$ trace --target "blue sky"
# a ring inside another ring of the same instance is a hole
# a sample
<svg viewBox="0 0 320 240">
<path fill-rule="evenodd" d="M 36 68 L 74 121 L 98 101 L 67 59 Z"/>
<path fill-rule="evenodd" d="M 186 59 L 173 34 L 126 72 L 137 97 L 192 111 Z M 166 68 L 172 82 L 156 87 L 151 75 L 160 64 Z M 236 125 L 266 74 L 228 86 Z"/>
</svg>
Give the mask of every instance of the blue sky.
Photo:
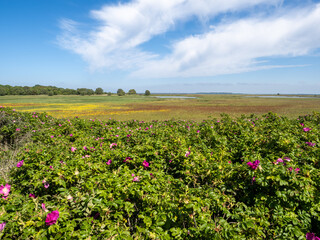
<svg viewBox="0 0 320 240">
<path fill-rule="evenodd" d="M 143 93 L 147 88 L 152 92 L 179 93 L 208 92 L 261 93 L 293 93 L 320 94 L 320 0 L 134 0 L 119 1 L 112 0 L 0 0 L 0 84 L 18 86 L 48 85 L 66 88 L 77 88 L 84 87 L 94 89 L 101 86 L 105 91 L 115 92 L 119 87 L 127 91 L 132 88 Z"/>
</svg>

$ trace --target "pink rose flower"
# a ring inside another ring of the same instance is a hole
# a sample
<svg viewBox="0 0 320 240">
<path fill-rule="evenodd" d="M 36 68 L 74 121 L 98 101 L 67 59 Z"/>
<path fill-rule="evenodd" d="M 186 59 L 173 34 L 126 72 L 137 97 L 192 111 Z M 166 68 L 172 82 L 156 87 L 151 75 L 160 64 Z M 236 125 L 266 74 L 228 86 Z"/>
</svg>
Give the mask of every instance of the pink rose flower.
<svg viewBox="0 0 320 240">
<path fill-rule="evenodd" d="M 320 240 L 319 236 L 318 238 L 314 233 L 310 233 L 310 232 L 306 234 L 306 240 Z"/>
<path fill-rule="evenodd" d="M 18 162 L 16 166 L 19 168 L 23 165 L 24 161 L 25 160 L 22 160 Z"/>
<path fill-rule="evenodd" d="M 6 223 L 4 222 L 2 223 L 0 223 L 0 233 L 5 227 Z"/>
<path fill-rule="evenodd" d="M 309 146 L 311 147 L 315 146 L 315 143 L 309 142 L 304 142 Z"/>
<path fill-rule="evenodd" d="M 150 164 L 145 160 L 144 161 L 142 165 L 146 168 L 149 167 Z"/>
<path fill-rule="evenodd" d="M 29 197 L 33 198 L 37 198 L 36 197 L 35 195 L 30 193 L 29 196 Z"/>
<path fill-rule="evenodd" d="M 47 226 L 49 226 L 55 224 L 57 220 L 59 217 L 59 212 L 57 211 L 53 211 L 47 215 L 45 222 Z"/>
<path fill-rule="evenodd" d="M 111 149 L 113 146 L 117 146 L 117 144 L 115 143 L 111 143 L 110 146 Z"/>
<path fill-rule="evenodd" d="M 132 181 L 135 182 L 139 182 L 139 178 L 138 177 L 134 177 Z"/>
<path fill-rule="evenodd" d="M 46 180 L 43 180 L 42 183 L 43 183 L 45 188 L 48 188 L 49 187 L 49 183 L 46 182 Z"/>
<path fill-rule="evenodd" d="M 254 170 L 257 169 L 258 165 L 259 166 L 260 161 L 258 160 L 253 161 L 255 162 L 248 162 L 247 164 L 250 168 Z"/>
<path fill-rule="evenodd" d="M 132 158 L 130 157 L 126 157 L 124 161 L 122 162 L 127 162 L 128 160 L 132 160 Z"/>
<path fill-rule="evenodd" d="M 10 194 L 9 193 L 11 188 L 11 185 L 7 184 L 5 186 L 1 185 L 0 188 L 0 194 L 3 194 L 5 198 L 6 197 Z"/>
<path fill-rule="evenodd" d="M 46 212 L 49 211 L 45 208 L 45 204 L 43 202 L 41 205 L 42 209 Z"/>
</svg>

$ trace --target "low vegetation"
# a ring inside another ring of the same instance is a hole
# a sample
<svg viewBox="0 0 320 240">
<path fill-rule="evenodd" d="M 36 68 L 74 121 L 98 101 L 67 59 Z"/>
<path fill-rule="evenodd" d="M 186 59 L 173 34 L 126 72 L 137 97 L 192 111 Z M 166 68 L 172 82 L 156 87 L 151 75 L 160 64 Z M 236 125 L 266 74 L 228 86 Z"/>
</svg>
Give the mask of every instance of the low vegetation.
<svg viewBox="0 0 320 240">
<path fill-rule="evenodd" d="M 245 95 L 221 94 L 186 95 L 194 97 L 185 99 L 180 95 L 181 98 L 158 98 L 154 95 L 129 95 L 119 96 L 112 94 L 111 96 L 103 95 L 84 96 L 78 95 L 65 95 L 47 96 L 43 95 L 31 96 L 0 96 L 0 105 L 13 108 L 19 111 L 36 112 L 46 112 L 52 116 L 58 118 L 73 118 L 77 116 L 88 119 L 97 118 L 103 120 L 107 120 L 110 118 L 123 121 L 128 121 L 134 119 L 142 121 L 163 120 L 171 119 L 180 120 L 194 120 L 199 122 L 210 117 L 219 118 L 221 113 L 225 113 L 234 118 L 241 117 L 242 114 L 249 115 L 253 113 L 260 116 L 269 112 L 273 112 L 285 117 L 296 118 L 301 115 L 305 115 L 314 112 L 312 111 L 320 112 L 320 98 L 275 98 L 249 97 Z"/>
<path fill-rule="evenodd" d="M 315 113 L 292 119 L 272 113 L 260 116 L 254 114 L 234 119 L 225 114 L 218 119 L 205 120 L 201 122 L 176 120 L 147 122 L 131 120 L 125 121 L 72 118 L 68 119 L 56 119 L 44 113 L 26 113 L 15 111 L 11 108 L 1 108 L 1 164 L 10 151 L 16 151 L 9 169 L 2 169 L 0 183 L 0 239 L 194 239 L 313 239 L 320 234 L 320 176 L 319 165 L 320 113 Z"/>
</svg>

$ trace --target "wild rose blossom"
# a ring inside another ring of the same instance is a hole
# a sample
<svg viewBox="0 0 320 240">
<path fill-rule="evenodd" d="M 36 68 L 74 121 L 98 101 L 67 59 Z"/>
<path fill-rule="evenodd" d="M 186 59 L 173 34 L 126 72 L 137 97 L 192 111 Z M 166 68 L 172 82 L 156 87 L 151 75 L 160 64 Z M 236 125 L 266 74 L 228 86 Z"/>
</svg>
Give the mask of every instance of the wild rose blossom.
<svg viewBox="0 0 320 240">
<path fill-rule="evenodd" d="M 45 208 L 45 204 L 43 202 L 41 205 L 42 209 L 46 212 L 47 212 L 49 211 Z"/>
<path fill-rule="evenodd" d="M 278 158 L 276 162 L 272 162 L 277 165 L 278 164 L 283 162 L 283 159 L 282 158 Z"/>
<path fill-rule="evenodd" d="M 2 223 L 0 223 L 0 232 L 4 230 L 3 229 L 5 228 L 6 223 L 4 222 Z"/>
<path fill-rule="evenodd" d="M 185 157 L 187 157 L 192 153 L 189 151 L 187 151 L 185 155 Z"/>
<path fill-rule="evenodd" d="M 18 162 L 16 166 L 19 168 L 23 165 L 24 161 L 25 160 L 22 160 Z"/>
<path fill-rule="evenodd" d="M 132 181 L 135 182 L 139 182 L 139 177 L 134 177 Z"/>
<path fill-rule="evenodd" d="M 253 184 L 256 180 L 256 176 L 255 175 L 252 179 L 251 183 L 253 186 Z"/>
<path fill-rule="evenodd" d="M 30 193 L 29 196 L 29 197 L 33 198 L 37 198 L 36 197 L 35 195 Z"/>
<path fill-rule="evenodd" d="M 46 182 L 46 180 L 43 180 L 42 183 L 43 183 L 45 188 L 48 188 L 49 187 L 49 183 Z"/>
<path fill-rule="evenodd" d="M 307 128 L 303 128 L 303 131 L 306 132 L 310 131 L 312 129 L 305 127 Z"/>
<path fill-rule="evenodd" d="M 304 142 L 309 146 L 311 147 L 315 146 L 315 143 L 309 142 Z"/>
<path fill-rule="evenodd" d="M 256 170 L 260 163 L 260 161 L 258 160 L 253 161 L 255 162 L 248 162 L 247 164 L 251 169 Z"/>
<path fill-rule="evenodd" d="M 287 161 L 291 161 L 292 160 L 288 157 L 284 157 L 283 159 Z"/>
<path fill-rule="evenodd" d="M 110 146 L 111 149 L 113 146 L 117 146 L 117 144 L 115 143 L 111 143 Z"/>
<path fill-rule="evenodd" d="M 53 211 L 47 215 L 45 222 L 47 226 L 49 226 L 55 224 L 57 220 L 59 217 L 59 211 Z"/>
<path fill-rule="evenodd" d="M 144 161 L 142 165 L 146 168 L 149 167 L 150 164 L 145 160 Z"/>
<path fill-rule="evenodd" d="M 306 234 L 306 240 L 320 240 L 320 238 L 314 235 L 316 234 L 312 233 L 310 233 L 310 232 Z"/>
<path fill-rule="evenodd" d="M 71 147 L 71 151 L 73 152 L 77 149 L 75 147 Z"/>
<path fill-rule="evenodd" d="M 110 159 L 105 163 L 108 165 L 110 165 L 112 162 L 112 160 Z"/>
<path fill-rule="evenodd" d="M 6 197 L 10 194 L 9 193 L 11 188 L 11 185 L 7 184 L 5 186 L 1 185 L 0 188 L 0 194 L 3 194 L 5 198 Z"/>
<path fill-rule="evenodd" d="M 128 160 L 132 160 L 132 158 L 130 157 L 126 157 L 124 161 L 122 162 L 127 162 Z"/>
</svg>

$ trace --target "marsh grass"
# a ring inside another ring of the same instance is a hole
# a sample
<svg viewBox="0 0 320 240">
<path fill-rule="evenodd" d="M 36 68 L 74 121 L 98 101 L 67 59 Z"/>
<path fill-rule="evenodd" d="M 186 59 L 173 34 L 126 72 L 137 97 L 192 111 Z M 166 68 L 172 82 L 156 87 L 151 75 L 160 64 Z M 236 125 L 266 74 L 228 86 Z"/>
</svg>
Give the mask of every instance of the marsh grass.
<svg viewBox="0 0 320 240">
<path fill-rule="evenodd" d="M 23 151 L 26 144 L 30 143 L 31 139 L 31 133 L 27 133 L 22 136 L 16 139 L 10 144 L 6 142 L 1 142 L 0 147 L 1 154 L 0 161 L 0 178 L 4 179 L 5 181 L 9 181 L 10 174 L 10 170 L 17 165 L 17 156 Z"/>
<path fill-rule="evenodd" d="M 72 118 L 77 116 L 88 119 L 97 118 L 103 120 L 110 118 L 123 121 L 134 119 L 147 121 L 172 119 L 191 120 L 201 121 L 210 117 L 219 118 L 223 112 L 234 118 L 249 114 L 263 115 L 269 112 L 273 112 L 287 117 L 292 118 L 320 111 L 320 98 L 261 98 L 261 96 L 233 95 L 199 95 L 191 94 L 186 96 L 198 97 L 195 99 L 162 99 L 150 96 L 148 97 L 140 95 L 122 96 L 108 96 L 106 95 L 98 96 L 4 96 L 0 97 L 0 105 L 7 107 L 12 107 L 20 111 L 33 112 L 46 112 L 54 117 L 61 118 Z"/>
</svg>

